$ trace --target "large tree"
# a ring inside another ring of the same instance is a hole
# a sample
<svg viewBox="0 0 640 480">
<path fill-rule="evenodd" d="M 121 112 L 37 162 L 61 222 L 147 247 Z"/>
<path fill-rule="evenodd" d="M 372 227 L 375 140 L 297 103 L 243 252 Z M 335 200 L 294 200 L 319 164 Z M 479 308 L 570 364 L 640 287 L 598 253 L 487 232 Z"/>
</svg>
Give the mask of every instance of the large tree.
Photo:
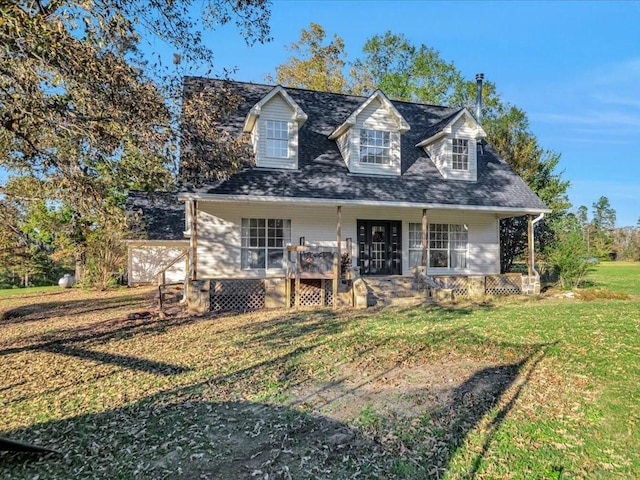
<svg viewBox="0 0 640 480">
<path fill-rule="evenodd" d="M 369 94 L 377 87 L 392 99 L 407 101 L 415 101 L 438 104 L 444 104 L 456 89 L 462 89 L 463 78 L 452 62 L 444 61 L 437 50 L 421 45 L 416 47 L 408 41 L 405 36 L 388 31 L 382 35 L 376 35 L 367 40 L 363 48 L 363 55 L 353 62 L 351 71 L 353 90 L 360 94 Z"/>
<path fill-rule="evenodd" d="M 13 179 L 36 178 L 40 185 L 29 192 L 32 197 L 51 201 L 72 211 L 73 227 L 86 225 L 85 235 L 77 237 L 76 255 L 84 254 L 89 236 L 101 228 L 105 233 L 120 232 L 124 228 L 123 201 L 128 190 L 165 188 L 173 182 L 180 122 L 174 115 L 181 105 L 181 79 L 165 65 L 150 63 L 141 46 L 142 36 L 156 35 L 190 65 L 212 64 L 213 54 L 201 41 L 203 28 L 235 21 L 249 42 L 266 40 L 268 36 L 268 11 L 265 0 L 186 0 L 167 2 L 160 0 L 25 0 L 1 3 L 0 8 L 0 166 L 9 171 Z M 195 128 L 210 128 L 210 109 L 197 117 Z M 13 193 L 3 184 L 0 194 L 4 199 Z"/>
<path fill-rule="evenodd" d="M 536 237 L 538 245 L 542 250 L 553 242 L 555 225 L 565 214 L 570 205 L 566 192 L 569 185 L 568 181 L 562 179 L 561 174 L 555 171 L 561 158 L 559 154 L 543 149 L 530 129 L 528 119 L 524 111 L 510 105 L 500 105 L 497 110 L 486 118 L 483 124 L 488 136 L 488 140 L 491 146 L 524 180 L 531 188 L 547 205 L 554 212 L 537 228 Z M 514 217 L 501 220 L 500 224 L 501 242 L 501 271 L 510 271 L 514 262 L 520 258 L 526 250 L 528 242 L 527 217 Z"/>
<path fill-rule="evenodd" d="M 292 53 L 292 57 L 285 63 L 277 67 L 275 78 L 270 75 L 266 75 L 267 81 L 293 87 L 306 88 L 316 90 L 338 92 L 345 92 L 349 89 L 342 71 L 346 64 L 346 56 L 345 46 L 342 38 L 336 34 L 329 43 L 325 45 L 326 33 L 322 26 L 312 22 L 307 30 L 302 28 L 300 40 L 290 45 L 287 49 Z"/>
</svg>

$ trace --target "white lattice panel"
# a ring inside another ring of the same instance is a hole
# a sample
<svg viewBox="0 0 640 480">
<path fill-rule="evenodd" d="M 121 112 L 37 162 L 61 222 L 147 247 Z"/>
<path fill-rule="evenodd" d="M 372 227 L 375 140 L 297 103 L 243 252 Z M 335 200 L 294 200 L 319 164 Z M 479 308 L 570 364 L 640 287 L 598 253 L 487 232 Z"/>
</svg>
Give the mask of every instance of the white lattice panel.
<svg viewBox="0 0 640 480">
<path fill-rule="evenodd" d="M 261 309 L 265 307 L 265 290 L 264 281 L 257 279 L 236 279 L 232 280 L 211 280 L 211 311 L 248 311 Z"/>
<path fill-rule="evenodd" d="M 485 293 L 491 295 L 505 295 L 522 294 L 522 279 L 521 275 L 494 275 L 485 277 Z"/>
</svg>

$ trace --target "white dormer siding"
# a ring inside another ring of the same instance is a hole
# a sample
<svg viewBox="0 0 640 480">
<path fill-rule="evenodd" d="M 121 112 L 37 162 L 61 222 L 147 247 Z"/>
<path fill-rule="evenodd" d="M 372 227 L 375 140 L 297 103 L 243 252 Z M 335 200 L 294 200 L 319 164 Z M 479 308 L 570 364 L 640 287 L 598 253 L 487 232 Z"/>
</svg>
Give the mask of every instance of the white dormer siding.
<svg viewBox="0 0 640 480">
<path fill-rule="evenodd" d="M 256 156 L 256 166 L 260 167 L 292 169 L 297 169 L 298 165 L 298 129 L 295 120 L 295 112 L 285 100 L 277 94 L 262 106 L 261 114 L 257 124 L 257 129 L 254 129 L 254 137 Z M 268 138 L 268 122 L 275 122 L 276 129 L 280 122 L 285 122 L 288 128 L 288 146 L 285 157 L 278 154 L 274 154 L 271 148 L 267 148 Z"/>
<path fill-rule="evenodd" d="M 350 131 L 347 131 L 339 137 L 336 140 L 337 145 L 342 156 L 348 168 L 350 168 L 349 162 L 351 155 Z"/>
<path fill-rule="evenodd" d="M 256 159 L 256 166 L 265 168 L 298 169 L 298 130 L 308 117 L 289 95 L 283 87 L 277 86 L 256 104 L 251 109 L 245 121 L 243 131 L 250 134 L 251 141 Z"/>
<path fill-rule="evenodd" d="M 355 125 L 350 131 L 351 135 L 350 144 L 351 148 L 350 157 L 350 163 L 349 167 L 351 172 L 363 174 L 375 174 L 400 175 L 400 136 L 397 123 L 378 99 L 373 99 L 357 117 Z M 362 162 L 360 157 L 361 153 L 361 131 L 364 129 L 377 132 L 389 132 L 390 154 L 390 160 L 389 164 L 379 164 Z"/>
<path fill-rule="evenodd" d="M 411 128 L 392 104 L 381 91 L 376 91 L 342 124 L 336 128 L 329 138 L 335 140 L 345 162 L 350 172 L 365 175 L 390 175 L 399 176 L 401 172 L 401 148 L 400 135 Z M 369 144 L 367 161 L 362 159 L 361 140 L 363 136 L 363 131 L 369 131 Z"/>
<path fill-rule="evenodd" d="M 444 178 L 474 182 L 477 181 L 477 142 L 487 135 L 469 113 L 463 110 L 456 118 L 439 133 L 416 145 L 423 148 Z M 459 151 L 463 151 L 463 147 L 466 145 L 466 162 L 462 161 L 465 157 L 459 157 L 458 163 L 454 162 L 454 140 L 458 141 Z"/>
</svg>

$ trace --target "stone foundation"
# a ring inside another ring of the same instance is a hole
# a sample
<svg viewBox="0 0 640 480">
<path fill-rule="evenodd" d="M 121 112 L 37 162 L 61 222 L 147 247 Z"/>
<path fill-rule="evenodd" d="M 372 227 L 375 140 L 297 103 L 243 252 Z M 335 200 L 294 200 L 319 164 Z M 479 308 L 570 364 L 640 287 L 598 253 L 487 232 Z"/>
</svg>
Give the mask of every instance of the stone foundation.
<svg viewBox="0 0 640 480">
<path fill-rule="evenodd" d="M 539 295 L 541 292 L 541 287 L 540 276 L 537 275 L 531 276 L 522 275 L 522 295 Z"/>
</svg>

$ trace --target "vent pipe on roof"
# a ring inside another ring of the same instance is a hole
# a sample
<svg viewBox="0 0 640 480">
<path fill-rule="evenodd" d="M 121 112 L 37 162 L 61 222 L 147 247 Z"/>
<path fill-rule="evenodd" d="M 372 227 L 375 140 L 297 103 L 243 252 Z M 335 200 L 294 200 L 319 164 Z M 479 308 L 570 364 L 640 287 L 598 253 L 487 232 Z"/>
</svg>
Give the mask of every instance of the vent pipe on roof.
<svg viewBox="0 0 640 480">
<path fill-rule="evenodd" d="M 482 94 L 482 85 L 484 77 L 484 73 L 477 73 L 476 76 L 477 87 L 476 96 L 476 119 L 480 124 L 482 113 L 482 101 L 483 103 Z"/>
</svg>

